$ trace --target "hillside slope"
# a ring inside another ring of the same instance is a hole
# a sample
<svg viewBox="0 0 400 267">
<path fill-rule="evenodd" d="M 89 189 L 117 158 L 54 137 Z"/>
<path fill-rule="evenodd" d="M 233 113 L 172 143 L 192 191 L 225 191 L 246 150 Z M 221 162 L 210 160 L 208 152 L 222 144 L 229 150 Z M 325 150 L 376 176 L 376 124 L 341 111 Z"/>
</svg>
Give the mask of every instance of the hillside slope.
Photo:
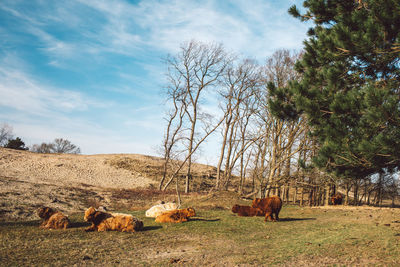
<svg viewBox="0 0 400 267">
<path fill-rule="evenodd" d="M 116 198 L 121 199 L 121 195 L 128 195 L 127 199 L 132 197 L 132 193 L 126 194 L 127 190 L 133 190 L 153 188 L 157 185 L 161 174 L 163 160 L 160 158 L 134 154 L 113 154 L 91 155 L 59 154 L 42 154 L 24 151 L 0 148 L 0 220 L 19 219 L 37 219 L 35 212 L 36 208 L 43 205 L 54 207 L 68 213 L 82 211 L 90 204 L 95 202 L 108 206 L 113 206 Z M 196 164 L 195 171 L 196 175 L 206 174 L 215 171 L 214 167 Z"/>
</svg>

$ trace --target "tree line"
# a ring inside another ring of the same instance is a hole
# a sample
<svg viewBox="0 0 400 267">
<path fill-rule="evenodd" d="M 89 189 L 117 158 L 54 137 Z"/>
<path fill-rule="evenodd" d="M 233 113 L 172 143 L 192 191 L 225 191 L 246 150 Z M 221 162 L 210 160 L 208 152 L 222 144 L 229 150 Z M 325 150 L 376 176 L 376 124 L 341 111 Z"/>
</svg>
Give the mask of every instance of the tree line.
<svg viewBox="0 0 400 267">
<path fill-rule="evenodd" d="M 398 168 L 400 164 L 400 48 L 400 5 L 398 1 L 324 1 L 304 1 L 305 13 L 301 15 L 296 6 L 290 8 L 289 13 L 303 21 L 310 21 L 315 24 L 308 32 L 309 37 L 304 42 L 304 51 L 297 53 L 282 49 L 277 51 L 261 65 L 250 59 L 245 59 L 227 52 L 221 44 L 211 44 L 193 41 L 182 45 L 178 53 L 167 57 L 166 61 L 167 70 L 166 103 L 169 108 L 165 117 L 166 125 L 162 148 L 165 167 L 158 187 L 165 190 L 173 181 L 177 190 L 182 183 L 185 192 L 189 192 L 192 179 L 191 169 L 194 157 L 203 143 L 212 135 L 220 135 L 220 147 L 215 149 L 218 156 L 214 185 L 214 190 L 224 190 L 231 186 L 233 175 L 238 176 L 239 182 L 234 184 L 239 193 L 249 196 L 256 194 L 262 195 L 280 194 L 284 200 L 307 200 L 310 205 L 327 204 L 331 195 L 339 191 L 344 195 L 346 203 L 361 204 L 381 204 L 384 197 L 394 199 L 399 193 Z M 213 106 L 210 99 L 217 100 L 218 104 Z"/>
<path fill-rule="evenodd" d="M 69 140 L 61 138 L 56 138 L 53 142 L 47 143 L 44 142 L 40 144 L 35 144 L 30 147 L 26 147 L 25 142 L 19 137 L 14 138 L 13 129 L 11 126 L 4 122 L 0 127 L 0 146 L 7 148 L 19 150 L 29 150 L 33 152 L 40 153 L 61 153 L 76 154 L 80 154 L 81 152 L 80 148 L 70 142 Z"/>
</svg>

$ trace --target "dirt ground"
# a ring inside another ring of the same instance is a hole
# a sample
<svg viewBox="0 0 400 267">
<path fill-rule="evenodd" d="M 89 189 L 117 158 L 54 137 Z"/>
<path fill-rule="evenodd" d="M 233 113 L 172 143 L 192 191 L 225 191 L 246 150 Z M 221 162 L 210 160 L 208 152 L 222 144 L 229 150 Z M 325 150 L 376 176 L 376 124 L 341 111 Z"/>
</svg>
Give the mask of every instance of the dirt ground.
<svg viewBox="0 0 400 267">
<path fill-rule="evenodd" d="M 111 164 L 112 162 L 122 158 L 128 158 L 139 162 L 143 164 L 152 164 L 152 161 L 157 161 L 157 158 L 146 157 L 141 155 L 118 155 L 114 154 L 106 155 L 86 155 L 64 154 L 44 154 L 0 148 L 0 170 L 1 176 L 10 177 L 23 181 L 40 184 L 56 184 L 62 186 L 76 186 L 80 187 L 89 185 L 94 187 L 107 188 L 134 188 L 147 187 L 154 182 L 138 170 L 128 170 L 116 167 Z"/>
<path fill-rule="evenodd" d="M 99 203 L 109 206 L 113 195 L 120 190 L 147 188 L 154 186 L 157 182 L 143 173 L 143 166 L 160 164 L 159 159 L 140 155 L 82 155 L 60 154 L 43 154 L 0 148 L 0 220 L 25 220 L 36 219 L 35 210 L 39 207 L 44 205 L 53 207 L 67 213 L 83 211 L 88 205 Z M 129 170 L 114 165 L 127 159 L 136 164 L 137 168 L 132 164 Z"/>
</svg>

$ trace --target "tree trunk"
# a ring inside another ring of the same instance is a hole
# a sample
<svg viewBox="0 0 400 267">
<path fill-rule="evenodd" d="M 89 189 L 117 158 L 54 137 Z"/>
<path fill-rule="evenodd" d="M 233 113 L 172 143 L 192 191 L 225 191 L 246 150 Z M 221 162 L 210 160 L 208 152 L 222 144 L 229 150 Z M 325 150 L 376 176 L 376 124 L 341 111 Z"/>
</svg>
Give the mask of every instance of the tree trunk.
<svg viewBox="0 0 400 267">
<path fill-rule="evenodd" d="M 311 188 L 309 194 L 309 198 L 308 202 L 310 203 L 308 203 L 311 208 L 313 204 L 314 190 L 315 189 Z"/>
<path fill-rule="evenodd" d="M 373 205 L 377 205 L 378 203 L 377 199 L 378 199 L 379 192 L 379 188 L 378 187 L 375 191 L 374 198 L 372 202 L 373 202 Z"/>
<path fill-rule="evenodd" d="M 223 161 L 224 156 L 225 146 L 226 141 L 227 140 L 223 140 L 222 148 L 221 149 L 221 153 L 219 161 L 217 165 L 217 172 L 215 188 L 218 190 L 220 189 L 221 179 L 221 169 Z M 223 138 L 225 139 L 225 137 Z"/>
<path fill-rule="evenodd" d="M 382 191 L 382 187 L 379 188 L 378 202 L 378 206 L 381 207 L 382 205 L 382 199 L 383 198 L 382 194 L 383 196 Z"/>
<path fill-rule="evenodd" d="M 189 193 L 189 187 L 191 178 L 191 174 L 188 173 L 185 178 L 185 193 Z"/>
<path fill-rule="evenodd" d="M 324 191 L 321 186 L 320 188 L 319 186 L 319 201 L 318 206 L 322 206 L 324 203 Z"/>
<path fill-rule="evenodd" d="M 299 188 L 301 189 L 301 193 L 300 206 L 303 206 L 304 198 L 304 187 Z"/>
<path fill-rule="evenodd" d="M 329 205 L 330 193 L 330 185 L 328 185 L 330 184 L 326 185 L 325 192 L 325 206 L 328 206 Z"/>
<path fill-rule="evenodd" d="M 358 181 L 355 181 L 354 186 L 354 203 L 352 203 L 356 206 L 358 205 L 359 191 L 358 193 L 359 189 L 359 186 Z"/>
<path fill-rule="evenodd" d="M 349 183 L 346 183 L 346 189 L 345 204 L 346 206 L 349 205 L 349 192 L 351 188 L 351 187 Z"/>
<path fill-rule="evenodd" d="M 159 189 L 161 192 L 163 184 L 166 178 L 167 172 L 167 160 L 165 160 L 163 167 L 163 173 L 162 178 L 159 184 Z"/>
<path fill-rule="evenodd" d="M 370 205 L 370 198 L 372 191 L 368 191 L 367 200 L 367 205 Z"/>
<path fill-rule="evenodd" d="M 243 193 L 244 180 L 245 176 L 244 171 L 244 153 L 243 153 L 240 160 L 240 178 L 239 187 L 238 189 L 239 195 L 242 195 Z"/>
<path fill-rule="evenodd" d="M 286 204 L 290 203 L 289 202 L 290 194 L 290 186 L 288 185 L 284 186 L 286 187 L 285 198 L 286 196 Z"/>
<path fill-rule="evenodd" d="M 320 195 L 321 197 L 321 192 L 319 191 L 321 191 L 319 187 L 316 187 L 315 193 L 316 199 L 314 207 L 315 206 L 320 206 L 320 202 L 321 198 Z"/>
<path fill-rule="evenodd" d="M 176 192 L 178 200 L 178 209 L 181 205 L 181 199 L 179 189 L 179 182 L 178 175 L 176 175 Z"/>
<path fill-rule="evenodd" d="M 191 155 L 188 159 L 188 170 L 186 175 L 185 188 L 185 193 L 189 193 L 190 184 L 191 176 Z M 192 147 L 193 146 L 190 146 L 190 150 L 188 151 L 191 151 Z"/>
<path fill-rule="evenodd" d="M 294 187 L 293 202 L 293 204 L 296 204 L 297 202 L 297 187 L 298 186 Z"/>
</svg>

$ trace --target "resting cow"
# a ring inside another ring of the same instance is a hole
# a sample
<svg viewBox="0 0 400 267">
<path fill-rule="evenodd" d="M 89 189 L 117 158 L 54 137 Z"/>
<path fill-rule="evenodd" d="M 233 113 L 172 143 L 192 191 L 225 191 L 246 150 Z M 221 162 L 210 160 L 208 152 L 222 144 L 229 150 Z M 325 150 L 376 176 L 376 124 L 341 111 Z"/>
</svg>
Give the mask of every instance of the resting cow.
<svg viewBox="0 0 400 267">
<path fill-rule="evenodd" d="M 174 203 L 161 203 L 163 204 L 159 204 L 152 207 L 146 211 L 146 217 L 154 217 L 154 218 L 168 211 L 175 210 L 177 209 L 177 205 Z"/>
<path fill-rule="evenodd" d="M 271 221 L 275 221 L 279 220 L 279 213 L 282 207 L 282 202 L 280 197 L 278 196 L 270 196 L 272 197 L 262 198 L 264 199 L 257 198 L 253 200 L 252 205 L 253 208 L 258 208 L 265 212 L 265 221 L 268 221 L 269 218 Z M 273 215 L 275 215 L 275 219 L 274 217 Z"/>
<path fill-rule="evenodd" d="M 129 232 L 133 232 L 140 231 L 143 227 L 143 222 L 139 220 L 131 215 L 127 214 L 115 213 L 109 213 L 97 210 L 91 207 L 85 211 L 84 220 L 93 223 L 90 227 L 85 230 L 88 231 L 114 231 Z"/>
<path fill-rule="evenodd" d="M 70 226 L 70 222 L 67 216 L 66 216 L 60 212 L 54 210 L 48 207 L 42 207 L 37 210 L 37 215 L 44 220 L 41 223 L 40 228 L 49 229 L 65 229 L 69 227 Z"/>
<path fill-rule="evenodd" d="M 342 204 L 343 196 L 339 193 L 334 194 L 331 198 L 331 201 L 332 205 L 340 205 Z"/>
<path fill-rule="evenodd" d="M 237 205 L 237 204 L 232 207 L 232 212 L 234 213 L 238 213 L 238 216 L 263 216 L 266 214 L 262 210 L 258 208 L 254 208 L 250 206 L 245 206 Z"/>
<path fill-rule="evenodd" d="M 188 221 L 188 218 L 191 217 L 196 216 L 195 210 L 194 209 L 190 207 L 191 208 L 172 210 L 173 211 L 168 211 L 156 217 L 155 222 L 164 223 L 168 222 L 175 223 L 184 222 Z"/>
</svg>

